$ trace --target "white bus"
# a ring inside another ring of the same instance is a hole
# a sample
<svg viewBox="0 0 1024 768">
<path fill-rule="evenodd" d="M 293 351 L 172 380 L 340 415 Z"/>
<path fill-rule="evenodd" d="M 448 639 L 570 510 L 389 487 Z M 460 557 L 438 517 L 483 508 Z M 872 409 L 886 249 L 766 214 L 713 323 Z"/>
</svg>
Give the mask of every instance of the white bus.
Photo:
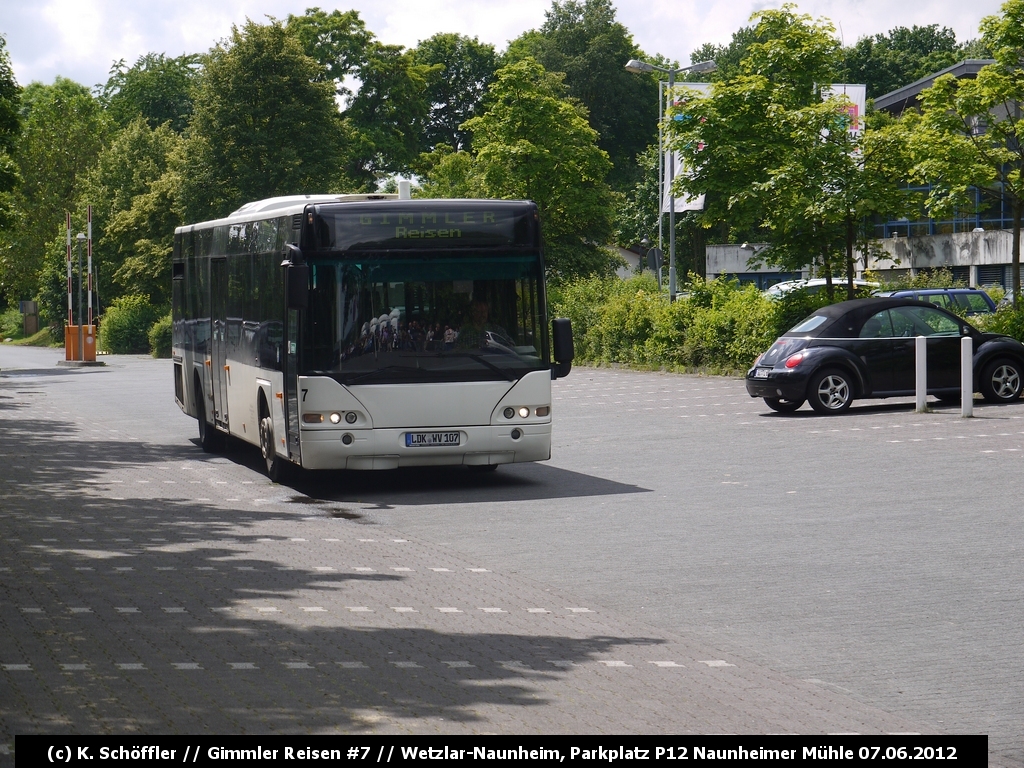
<svg viewBox="0 0 1024 768">
<path fill-rule="evenodd" d="M 173 259 L 173 354 L 176 401 L 185 413 L 197 418 L 203 450 L 219 451 L 227 434 L 260 447 L 273 481 L 295 466 L 313 469 L 387 469 L 407 466 L 460 465 L 492 470 L 501 464 L 549 459 L 551 442 L 551 379 L 569 374 L 573 353 L 569 320 L 553 320 L 553 352 L 549 343 L 541 238 L 536 205 L 527 201 L 479 200 L 407 200 L 388 195 L 342 195 L 275 198 L 247 204 L 224 219 L 180 227 L 175 232 Z"/>
</svg>

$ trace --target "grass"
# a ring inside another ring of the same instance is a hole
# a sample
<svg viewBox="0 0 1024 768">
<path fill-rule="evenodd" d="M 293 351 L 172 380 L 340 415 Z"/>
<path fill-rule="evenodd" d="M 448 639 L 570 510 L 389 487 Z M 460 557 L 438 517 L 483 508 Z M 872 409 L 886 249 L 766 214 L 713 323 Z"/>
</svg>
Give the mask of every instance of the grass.
<svg viewBox="0 0 1024 768">
<path fill-rule="evenodd" d="M 62 344 L 55 341 L 52 336 L 49 328 L 45 328 L 34 334 L 28 337 L 13 340 L 6 343 L 12 346 L 56 347 L 64 346 Z"/>
</svg>

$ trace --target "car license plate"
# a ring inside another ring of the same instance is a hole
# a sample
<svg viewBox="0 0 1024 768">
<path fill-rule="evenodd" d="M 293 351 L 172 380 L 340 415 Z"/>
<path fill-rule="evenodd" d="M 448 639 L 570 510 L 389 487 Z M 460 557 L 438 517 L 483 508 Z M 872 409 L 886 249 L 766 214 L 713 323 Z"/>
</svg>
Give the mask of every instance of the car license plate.
<svg viewBox="0 0 1024 768">
<path fill-rule="evenodd" d="M 405 439 L 406 447 L 441 447 L 456 446 L 460 445 L 460 433 L 456 431 L 454 432 L 414 432 L 406 433 Z"/>
<path fill-rule="evenodd" d="M 754 378 L 764 379 L 768 378 L 771 369 L 767 368 L 756 368 L 754 374 Z"/>
</svg>

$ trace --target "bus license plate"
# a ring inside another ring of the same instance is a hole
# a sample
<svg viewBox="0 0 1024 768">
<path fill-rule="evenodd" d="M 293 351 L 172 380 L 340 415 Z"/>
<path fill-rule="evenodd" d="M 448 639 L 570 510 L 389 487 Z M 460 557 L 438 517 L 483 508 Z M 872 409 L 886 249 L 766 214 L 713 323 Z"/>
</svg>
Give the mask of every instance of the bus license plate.
<svg viewBox="0 0 1024 768">
<path fill-rule="evenodd" d="M 406 433 L 406 447 L 441 447 L 456 446 L 460 445 L 460 432 L 428 432 Z"/>
<path fill-rule="evenodd" d="M 768 378 L 770 369 L 768 368 L 756 368 L 754 376 L 756 378 L 761 378 L 765 379 Z"/>
</svg>

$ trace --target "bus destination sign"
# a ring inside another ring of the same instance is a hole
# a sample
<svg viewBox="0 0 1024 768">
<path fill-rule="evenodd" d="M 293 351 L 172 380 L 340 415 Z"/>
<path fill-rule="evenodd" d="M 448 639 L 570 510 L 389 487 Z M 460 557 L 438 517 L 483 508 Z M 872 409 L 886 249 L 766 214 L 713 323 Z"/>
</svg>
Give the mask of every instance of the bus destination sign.
<svg viewBox="0 0 1024 768">
<path fill-rule="evenodd" d="M 478 246 L 497 247 L 530 244 L 529 212 L 525 208 L 465 206 L 427 209 L 421 206 L 414 210 L 392 208 L 383 210 L 339 211 L 321 211 L 320 217 L 333 219 L 331 229 L 331 248 L 338 250 L 414 249 L 447 245 L 454 248 Z"/>
</svg>

